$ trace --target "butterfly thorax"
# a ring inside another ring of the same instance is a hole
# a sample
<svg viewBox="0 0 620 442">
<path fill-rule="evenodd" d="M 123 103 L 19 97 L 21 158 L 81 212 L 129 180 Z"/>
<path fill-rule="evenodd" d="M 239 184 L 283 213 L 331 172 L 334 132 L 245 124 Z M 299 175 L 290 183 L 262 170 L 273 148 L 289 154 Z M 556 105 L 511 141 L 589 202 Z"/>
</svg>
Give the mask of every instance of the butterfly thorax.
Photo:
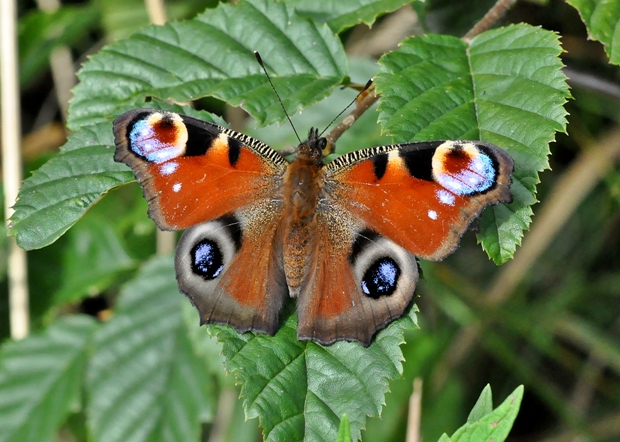
<svg viewBox="0 0 620 442">
<path fill-rule="evenodd" d="M 317 130 L 311 129 L 308 140 L 300 144 L 297 149 L 297 156 L 289 166 L 284 178 L 282 231 L 284 248 L 283 252 L 285 273 L 292 296 L 296 296 L 304 275 L 307 275 L 309 265 L 316 242 L 315 242 L 317 207 L 319 196 L 323 183 L 323 172 L 322 150 L 325 145 L 325 138 L 318 138 Z"/>
</svg>

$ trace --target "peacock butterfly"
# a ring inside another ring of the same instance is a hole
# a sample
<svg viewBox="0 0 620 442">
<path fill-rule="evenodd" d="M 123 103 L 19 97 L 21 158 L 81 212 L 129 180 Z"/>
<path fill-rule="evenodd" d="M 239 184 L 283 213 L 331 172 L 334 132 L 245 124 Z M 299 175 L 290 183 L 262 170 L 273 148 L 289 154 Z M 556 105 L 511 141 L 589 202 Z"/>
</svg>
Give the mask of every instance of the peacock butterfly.
<svg viewBox="0 0 620 442">
<path fill-rule="evenodd" d="M 253 331 L 273 334 L 278 330 L 280 313 L 286 297 L 297 297 L 298 340 L 312 340 L 327 345 L 339 340 L 356 341 L 367 347 L 377 331 L 404 314 L 412 300 L 418 277 L 417 258 L 439 261 L 454 251 L 464 231 L 486 206 L 511 200 L 510 188 L 513 161 L 502 149 L 488 143 L 468 141 L 429 141 L 377 147 L 351 152 L 324 165 L 323 158 L 326 141 L 315 128 L 309 131 L 308 139 L 298 146 L 292 162 L 262 142 L 232 130 L 188 116 L 153 109 L 135 109 L 114 120 L 115 160 L 131 166 L 149 204 L 149 215 L 162 230 L 186 229 L 177 247 L 175 263 L 178 286 L 200 312 L 201 323 L 229 324 L 240 332 Z"/>
</svg>

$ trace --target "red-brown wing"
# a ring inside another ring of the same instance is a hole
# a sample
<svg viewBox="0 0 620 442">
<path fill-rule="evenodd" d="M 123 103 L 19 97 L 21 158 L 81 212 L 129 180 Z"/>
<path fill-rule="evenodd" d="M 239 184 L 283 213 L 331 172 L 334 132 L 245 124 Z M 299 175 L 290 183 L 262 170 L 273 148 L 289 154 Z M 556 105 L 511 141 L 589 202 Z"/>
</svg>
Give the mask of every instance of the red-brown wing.
<svg viewBox="0 0 620 442">
<path fill-rule="evenodd" d="M 339 340 L 356 341 L 367 347 L 377 331 L 404 314 L 412 299 L 418 278 L 417 264 L 414 256 L 395 243 L 371 230 L 358 220 L 352 218 L 346 210 L 336 203 L 323 206 L 319 209 L 310 258 L 311 266 L 301 286 L 297 301 L 298 317 L 298 338 L 304 340 L 310 339 L 327 345 Z"/>
<path fill-rule="evenodd" d="M 244 135 L 204 121 L 174 113 L 150 109 L 137 109 L 125 113 L 114 121 L 114 129 L 116 149 L 115 160 L 129 165 L 143 188 L 144 195 L 149 204 L 149 215 L 161 229 L 170 230 L 181 229 L 225 215 L 258 199 L 275 197 L 281 186 L 281 179 L 288 163 L 282 156 L 265 144 Z"/>
<path fill-rule="evenodd" d="M 430 141 L 418 143 L 379 147 L 351 153 L 335 160 L 326 166 L 326 180 L 324 190 L 327 195 L 355 216 L 360 218 L 369 228 L 399 244 L 415 256 L 431 260 L 440 260 L 455 250 L 462 235 L 470 223 L 488 205 L 511 201 L 510 187 L 513 164 L 512 159 L 502 150 L 495 146 L 482 142 L 464 141 Z"/>
<path fill-rule="evenodd" d="M 257 331 L 273 334 L 278 330 L 280 312 L 288 291 L 282 266 L 282 247 L 277 236 L 277 226 L 280 219 L 281 205 L 273 201 L 259 200 L 255 204 L 223 217 L 187 229 L 178 244 L 175 262 L 176 272 L 180 290 L 188 296 L 199 312 L 202 323 L 215 323 L 231 325 L 240 332 Z"/>
</svg>

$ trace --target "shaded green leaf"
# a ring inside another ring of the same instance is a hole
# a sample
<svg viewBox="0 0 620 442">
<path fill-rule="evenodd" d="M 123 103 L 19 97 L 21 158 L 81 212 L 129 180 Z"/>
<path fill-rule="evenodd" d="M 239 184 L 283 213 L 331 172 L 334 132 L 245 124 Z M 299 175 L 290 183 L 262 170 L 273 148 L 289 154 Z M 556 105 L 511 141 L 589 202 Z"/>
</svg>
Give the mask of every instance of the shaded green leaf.
<svg viewBox="0 0 620 442">
<path fill-rule="evenodd" d="M 298 341 L 296 337 L 297 322 L 291 302 L 288 306 L 288 317 L 274 337 L 252 333 L 238 334 L 231 327 L 211 326 L 225 346 L 223 352 L 228 370 L 233 373 L 242 385 L 242 393 L 247 418 L 259 417 L 266 441 L 295 440 L 332 441 L 337 438 L 341 416 L 346 413 L 350 422 L 350 430 L 353 440 L 358 440 L 368 416 L 378 416 L 381 411 L 389 380 L 398 377 L 402 372 L 402 353 L 399 347 L 403 342 L 403 330 L 415 325 L 417 308 L 413 306 L 410 313 L 402 319 L 394 322 L 378 334 L 372 345 L 366 349 L 357 343 L 339 342 L 326 347 L 310 342 Z"/>
<path fill-rule="evenodd" d="M 322 22 L 326 22 L 334 32 L 339 33 L 345 29 L 361 23 L 371 26 L 379 16 L 386 13 L 394 11 L 411 2 L 406 0 L 356 0 L 344 2 L 337 0 L 318 2 L 310 2 L 302 0 L 288 0 L 287 3 L 294 6 L 301 15 L 309 17 L 316 21 Z"/>
<path fill-rule="evenodd" d="M 480 420 L 485 416 L 493 411 L 492 394 L 491 386 L 487 384 L 480 395 L 476 403 L 472 409 L 467 419 L 467 423 L 476 422 Z"/>
<path fill-rule="evenodd" d="M 68 232 L 68 243 L 62 258 L 62 279 L 61 286 L 54 294 L 54 304 L 57 305 L 78 300 L 88 294 L 98 294 L 120 273 L 134 267 L 136 264 L 127 253 L 109 218 L 109 213 L 104 217 L 92 210 L 88 215 L 82 218 L 73 229 Z"/>
<path fill-rule="evenodd" d="M 556 33 L 525 25 L 515 25 L 479 34 L 468 44 L 454 37 L 435 35 L 416 37 L 406 40 L 397 51 L 387 54 L 380 60 L 382 70 L 376 79 L 376 88 L 384 96 L 380 108 L 380 120 L 386 132 L 394 136 L 398 142 L 432 139 L 470 139 L 487 141 L 504 148 L 516 162 L 512 186 L 513 204 L 500 205 L 487 209 L 481 218 L 479 240 L 491 258 L 497 263 L 502 263 L 511 258 L 531 218 L 539 172 L 548 167 L 549 142 L 553 140 L 556 131 L 563 131 L 566 124 L 564 104 L 569 94 L 559 55 L 561 50 Z"/>
<path fill-rule="evenodd" d="M 16 342 L 10 342 L 4 345 L 0 353 L 0 433 L 0 442 L 52 441 L 56 432 L 70 413 L 79 409 L 81 402 L 81 393 L 84 369 L 92 336 L 96 328 L 96 322 L 87 316 L 75 315 L 58 321 L 41 334 L 32 336 Z"/>
<path fill-rule="evenodd" d="M 519 386 L 503 403 L 490 413 L 475 422 L 469 422 L 460 428 L 447 440 L 443 435 L 439 442 L 449 441 L 454 442 L 484 441 L 503 442 L 508 436 L 518 413 L 523 395 L 523 386 Z"/>
<path fill-rule="evenodd" d="M 72 46 L 83 41 L 84 35 L 97 25 L 99 14 L 96 8 L 89 6 L 64 6 L 53 12 L 33 11 L 19 20 L 18 36 L 19 40 L 19 70 L 20 84 L 23 86 L 32 80 L 49 66 L 49 59 L 53 50 L 60 45 Z"/>
<path fill-rule="evenodd" d="M 87 381 L 87 392 L 89 397 L 88 414 L 89 425 L 98 440 L 109 442 L 120 441 L 187 441 L 198 440 L 202 423 L 210 419 L 212 411 L 210 400 L 211 378 L 205 375 L 204 361 L 195 354 L 188 338 L 180 304 L 187 301 L 178 291 L 174 275 L 172 258 L 159 258 L 148 263 L 134 280 L 124 288 L 119 298 L 115 315 L 100 329 L 95 338 L 95 351 L 89 366 Z"/>
<path fill-rule="evenodd" d="M 79 75 L 81 82 L 75 89 L 69 112 L 69 127 L 75 131 L 82 126 L 97 123 L 111 116 L 119 106 L 137 102 L 151 96 L 183 102 L 206 96 L 214 96 L 236 106 L 241 106 L 263 124 L 284 120 L 282 109 L 254 56 L 253 51 L 259 51 L 288 112 L 292 113 L 327 96 L 347 76 L 347 62 L 341 43 L 326 25 L 318 25 L 295 14 L 294 10 L 285 4 L 260 0 L 247 0 L 235 6 L 223 4 L 190 20 L 145 28 L 128 39 L 105 48 L 85 64 Z"/>
<path fill-rule="evenodd" d="M 611 63 L 616 64 L 620 64 L 620 2 L 616 1 L 594 0 L 567 0 L 568 3 L 577 9 L 588 30 L 588 33 L 591 38 L 599 41 L 603 44 Z"/>
</svg>

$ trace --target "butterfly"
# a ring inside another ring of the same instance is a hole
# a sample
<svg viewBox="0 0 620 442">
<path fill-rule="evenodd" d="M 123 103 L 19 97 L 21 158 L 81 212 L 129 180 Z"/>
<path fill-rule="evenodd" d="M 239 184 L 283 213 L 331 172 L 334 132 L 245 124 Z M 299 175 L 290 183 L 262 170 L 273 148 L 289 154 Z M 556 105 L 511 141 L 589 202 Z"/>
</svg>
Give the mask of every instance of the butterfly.
<svg viewBox="0 0 620 442">
<path fill-rule="evenodd" d="M 327 345 L 339 340 L 356 341 L 367 348 L 376 332 L 404 314 L 412 300 L 418 279 L 417 258 L 438 261 L 455 251 L 464 232 L 487 205 L 511 202 L 510 189 L 513 161 L 501 148 L 479 141 L 427 141 L 374 147 L 345 154 L 324 165 L 327 141 L 311 128 L 307 140 L 300 143 L 291 162 L 263 142 L 221 126 L 185 115 L 153 109 L 134 109 L 114 120 L 115 160 L 131 166 L 149 204 L 148 214 L 161 230 L 185 230 L 176 248 L 175 267 L 179 288 L 199 311 L 201 323 L 228 324 L 240 332 L 250 331 L 275 334 L 286 298 L 296 297 L 298 317 L 297 338 Z"/>
</svg>

